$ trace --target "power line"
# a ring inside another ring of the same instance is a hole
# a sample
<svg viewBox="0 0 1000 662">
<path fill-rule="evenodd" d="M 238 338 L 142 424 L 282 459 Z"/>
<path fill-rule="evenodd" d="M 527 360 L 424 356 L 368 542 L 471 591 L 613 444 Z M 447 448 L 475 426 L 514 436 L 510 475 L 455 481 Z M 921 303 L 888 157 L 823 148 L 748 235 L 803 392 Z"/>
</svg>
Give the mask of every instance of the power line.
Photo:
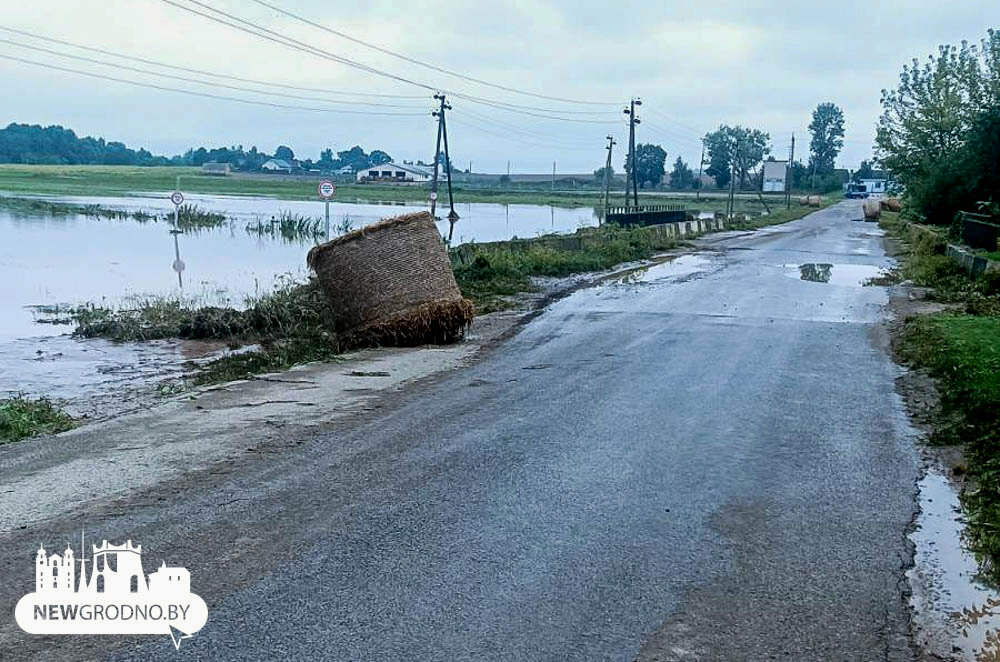
<svg viewBox="0 0 1000 662">
<path fill-rule="evenodd" d="M 570 118 L 534 111 L 545 111 L 549 109 L 524 106 L 491 100 L 437 87 L 397 75 L 333 53 L 279 33 L 228 13 L 196 0 L 186 0 L 190 3 L 230 19 L 229 21 L 181 4 L 174 0 L 160 0 L 165 3 L 180 9 L 261 38 L 319 57 L 325 58 L 363 71 L 422 88 L 435 93 L 442 92 L 460 98 L 510 112 L 528 115 L 546 119 L 579 123 L 602 124 L 612 123 L 611 121 Z"/>
<path fill-rule="evenodd" d="M 261 0 L 250 0 L 256 3 L 313 27 L 366 47 L 416 65 L 478 84 L 509 92 L 551 101 L 587 105 L 617 106 L 618 102 L 602 102 L 549 96 L 493 83 L 448 69 L 408 56 L 396 52 L 362 40 L 309 19 L 282 8 Z"/>
<path fill-rule="evenodd" d="M 373 116 L 424 117 L 425 113 L 388 112 L 380 111 L 356 110 L 301 106 L 246 99 L 241 98 L 183 89 L 136 81 L 36 61 L 4 54 L 0 54 L 0 58 L 54 70 L 82 75 L 94 78 L 127 84 L 140 87 L 180 93 L 188 95 L 262 106 L 286 109 L 345 114 L 355 114 Z"/>
<path fill-rule="evenodd" d="M 449 121 L 502 139 L 519 143 L 529 146 L 545 149 L 553 149 L 571 151 L 592 151 L 592 147 L 574 147 L 550 144 L 545 144 L 509 133 L 505 133 L 481 126 L 469 121 L 453 116 Z"/>
<path fill-rule="evenodd" d="M 185 72 L 265 86 L 302 91 L 313 92 L 354 97 L 392 98 L 399 99 L 426 99 L 426 95 L 408 95 L 335 90 L 326 88 L 318 88 L 297 86 L 281 83 L 240 77 L 198 69 L 169 64 L 158 61 L 67 41 L 5 26 L 0 25 L 0 30 L 48 42 L 154 66 Z"/>
<path fill-rule="evenodd" d="M 552 140 L 550 134 L 541 134 L 519 126 L 501 121 L 475 112 L 467 108 L 460 108 L 462 114 L 466 115 L 508 131 L 519 133 L 532 138 L 544 140 L 549 142 L 551 146 L 561 147 L 573 149 L 578 148 L 593 149 L 588 141 L 576 141 Z"/>
<path fill-rule="evenodd" d="M 30 50 L 46 53 L 57 56 L 100 65 L 147 75 L 159 76 L 164 78 L 234 90 L 308 101 L 316 101 L 330 103 L 349 103 L 342 100 L 335 100 L 291 94 L 287 92 L 275 92 L 225 84 L 220 82 L 200 80 L 194 78 L 159 72 L 132 66 L 108 62 L 84 56 L 69 54 L 38 46 L 34 46 L 6 39 L 0 38 L 0 43 L 7 44 Z M 390 104 L 366 101 L 362 105 L 377 107 L 411 109 L 415 110 L 414 105 Z"/>
</svg>

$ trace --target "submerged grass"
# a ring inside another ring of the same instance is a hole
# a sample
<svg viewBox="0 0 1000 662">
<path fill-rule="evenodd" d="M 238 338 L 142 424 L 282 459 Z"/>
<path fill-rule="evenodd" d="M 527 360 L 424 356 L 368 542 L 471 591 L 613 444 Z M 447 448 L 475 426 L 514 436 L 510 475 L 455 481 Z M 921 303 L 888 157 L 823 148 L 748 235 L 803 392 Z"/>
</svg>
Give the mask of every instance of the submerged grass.
<svg viewBox="0 0 1000 662">
<path fill-rule="evenodd" d="M 268 221 L 259 220 L 246 224 L 247 233 L 261 237 L 280 238 L 287 242 L 306 241 L 316 241 L 325 237 L 325 227 L 323 219 L 310 217 L 282 210 L 277 217 L 273 217 Z"/>
<path fill-rule="evenodd" d="M 340 349 L 333 331 L 333 314 L 315 279 L 301 284 L 286 278 L 271 292 L 262 296 L 246 298 L 243 309 L 217 306 L 196 306 L 189 302 L 173 298 L 151 297 L 135 301 L 129 307 L 113 308 L 91 305 L 67 311 L 76 323 L 75 335 L 82 337 L 101 337 L 116 341 L 144 341 L 170 338 L 224 340 L 233 348 L 253 344 L 253 349 L 228 355 L 199 366 L 192 378 L 194 384 L 204 384 L 243 378 L 257 373 L 284 369 L 303 362 L 334 359 Z"/>
<path fill-rule="evenodd" d="M 78 216 L 123 221 L 130 220 L 142 223 L 163 221 L 173 223 L 175 215 L 171 212 L 159 215 L 140 210 L 125 210 L 106 207 L 96 204 L 85 205 L 28 198 L 0 196 L 0 208 L 15 214 L 57 216 Z M 228 220 L 225 214 L 203 210 L 192 204 L 185 204 L 180 206 L 177 217 L 178 229 L 185 231 L 216 227 L 226 224 Z"/>
<path fill-rule="evenodd" d="M 1000 279 L 994 275 L 971 278 L 943 254 L 946 239 L 932 231 L 911 226 L 897 214 L 884 214 L 880 223 L 890 234 L 907 241 L 907 250 L 901 270 L 903 276 L 919 285 L 932 288 L 928 297 L 954 305 L 955 310 L 907 318 L 894 344 L 898 356 L 910 365 L 927 370 L 936 379 L 941 397 L 931 442 L 964 447 L 971 482 L 960 496 L 968 523 L 966 533 L 969 544 L 979 560 L 984 576 L 1000 584 Z"/>
<path fill-rule="evenodd" d="M 64 431 L 74 427 L 74 419 L 54 405 L 50 400 L 43 398 L 32 399 L 19 394 L 11 397 L 0 400 L 0 444 L 15 441 L 40 434 L 50 434 Z"/>
</svg>

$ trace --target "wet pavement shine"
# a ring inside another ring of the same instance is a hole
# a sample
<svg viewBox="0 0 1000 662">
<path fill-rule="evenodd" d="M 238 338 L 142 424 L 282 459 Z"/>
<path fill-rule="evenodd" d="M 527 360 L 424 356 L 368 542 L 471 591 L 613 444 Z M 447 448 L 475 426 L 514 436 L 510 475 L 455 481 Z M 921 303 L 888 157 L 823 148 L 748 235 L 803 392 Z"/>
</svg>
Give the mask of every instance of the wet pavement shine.
<svg viewBox="0 0 1000 662">
<path fill-rule="evenodd" d="M 852 282 L 863 271 L 891 266 L 875 228 L 858 231 L 857 202 L 844 202 L 791 223 L 756 232 L 714 235 L 699 243 L 699 252 L 576 292 L 550 306 L 503 345 L 474 364 L 394 394 L 376 412 L 293 439 L 265 460 L 237 457 L 218 473 L 204 472 L 113 505 L 96 500 L 80 518 L 48 523 L 44 538 L 83 526 L 102 539 L 132 538 L 192 570 L 192 586 L 209 604 L 209 624 L 180 649 L 184 658 L 206 660 L 913 660 L 907 602 L 908 532 L 915 516 L 919 457 L 894 381 L 899 372 L 887 352 L 884 330 L 888 290 Z M 0 632 L 3 649 L 46 660 L 109 656 L 122 660 L 179 660 L 168 638 L 130 642 L 49 640 L 44 647 L 10 630 Z M 801 279 L 803 264 L 832 265 L 830 278 Z M 848 283 L 839 281 L 838 270 L 852 272 Z"/>
</svg>

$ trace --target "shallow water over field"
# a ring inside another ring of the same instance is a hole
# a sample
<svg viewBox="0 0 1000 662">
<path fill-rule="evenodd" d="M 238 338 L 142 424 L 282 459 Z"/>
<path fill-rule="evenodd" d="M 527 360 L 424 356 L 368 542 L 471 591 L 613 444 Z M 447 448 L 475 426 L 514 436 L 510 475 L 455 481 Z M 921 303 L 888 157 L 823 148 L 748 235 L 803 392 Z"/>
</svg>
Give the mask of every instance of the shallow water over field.
<svg viewBox="0 0 1000 662">
<path fill-rule="evenodd" d="M 186 201 L 204 210 L 222 212 L 230 219 L 224 226 L 173 235 L 170 223 L 104 219 L 75 215 L 51 216 L 0 211 L 0 398 L 9 391 L 60 398 L 93 397 L 112 388 L 146 387 L 159 377 L 176 373 L 181 362 L 206 350 L 183 343 L 115 344 L 97 340 L 78 340 L 68 337 L 71 327 L 39 323 L 39 307 L 64 307 L 90 302 L 112 306 L 127 304 L 129 298 L 150 295 L 182 296 L 202 304 L 241 305 L 246 296 L 266 293 L 286 274 L 293 278 L 306 278 L 305 256 L 315 240 L 291 241 L 246 232 L 247 223 L 266 222 L 284 212 L 322 219 L 325 205 L 317 201 L 297 201 L 191 194 Z M 544 206 L 471 203 L 455 206 L 461 218 L 455 228 L 454 243 L 490 241 L 569 231 L 598 223 L 592 208 L 567 209 Z M 330 212 L 331 235 L 347 220 L 354 229 L 388 216 L 423 210 L 421 205 L 363 203 L 331 203 Z M 174 208 L 165 195 L 142 197 L 65 197 L 48 199 L 76 204 L 165 214 Z M 447 221 L 438 226 L 447 235 Z"/>
</svg>

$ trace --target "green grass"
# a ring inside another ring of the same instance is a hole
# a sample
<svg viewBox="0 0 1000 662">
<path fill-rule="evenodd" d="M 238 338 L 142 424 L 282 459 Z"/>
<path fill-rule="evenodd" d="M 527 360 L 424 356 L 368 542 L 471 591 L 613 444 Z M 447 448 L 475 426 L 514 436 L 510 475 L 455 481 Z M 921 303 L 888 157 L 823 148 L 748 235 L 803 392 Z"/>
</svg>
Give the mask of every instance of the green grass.
<svg viewBox="0 0 1000 662">
<path fill-rule="evenodd" d="M 504 297 L 532 289 L 530 276 L 564 276 L 576 273 L 604 270 L 625 262 L 648 258 L 659 252 L 674 248 L 679 244 L 675 239 L 658 236 L 643 229 L 622 229 L 612 225 L 596 229 L 581 230 L 577 233 L 585 247 L 581 250 L 561 250 L 544 244 L 544 239 L 524 242 L 525 250 L 509 250 L 485 246 L 478 249 L 472 263 L 455 270 L 455 276 L 464 296 L 473 300 L 478 314 L 503 308 L 506 304 Z"/>
<path fill-rule="evenodd" d="M 75 424 L 73 418 L 63 412 L 46 398 L 33 399 L 18 395 L 0 400 L 0 443 L 6 443 L 41 434 L 49 434 L 61 432 L 72 428 Z"/>
<path fill-rule="evenodd" d="M 897 214 L 883 214 L 880 224 L 892 235 L 904 240 L 906 249 L 901 274 L 918 285 L 931 288 L 929 297 L 952 305 L 957 310 L 907 318 L 894 344 L 898 357 L 912 366 L 925 369 L 936 379 L 941 398 L 931 439 L 933 443 L 963 446 L 972 487 L 964 490 L 961 499 L 968 523 L 967 537 L 986 577 L 1000 584 L 1000 277 L 993 275 L 971 278 L 943 253 L 946 241 L 943 234 L 909 225 Z"/>
<path fill-rule="evenodd" d="M 116 196 L 153 192 L 163 193 L 179 188 L 183 191 L 194 193 L 275 197 L 290 200 L 317 200 L 316 186 L 321 176 L 293 177 L 237 173 L 226 177 L 206 176 L 196 167 L 78 166 L 43 166 L 2 164 L 0 168 L 0 191 L 12 194 Z M 567 192 L 524 189 L 514 186 L 503 189 L 486 189 L 458 185 L 455 191 L 456 202 L 472 202 L 526 204 L 549 204 L 568 207 L 603 207 L 603 193 L 596 189 Z M 361 185 L 354 183 L 337 184 L 336 202 L 375 201 L 424 203 L 428 197 L 428 189 L 423 186 Z M 697 202 L 692 195 L 663 195 L 646 192 L 640 193 L 640 204 L 684 204 L 688 209 L 721 210 L 725 208 L 726 193 L 722 191 L 706 191 Z M 737 209 L 742 210 L 763 210 L 757 198 L 744 193 L 737 197 Z M 611 204 L 621 204 L 622 193 L 617 191 Z M 776 197 L 768 202 L 773 206 L 780 204 Z"/>
</svg>

